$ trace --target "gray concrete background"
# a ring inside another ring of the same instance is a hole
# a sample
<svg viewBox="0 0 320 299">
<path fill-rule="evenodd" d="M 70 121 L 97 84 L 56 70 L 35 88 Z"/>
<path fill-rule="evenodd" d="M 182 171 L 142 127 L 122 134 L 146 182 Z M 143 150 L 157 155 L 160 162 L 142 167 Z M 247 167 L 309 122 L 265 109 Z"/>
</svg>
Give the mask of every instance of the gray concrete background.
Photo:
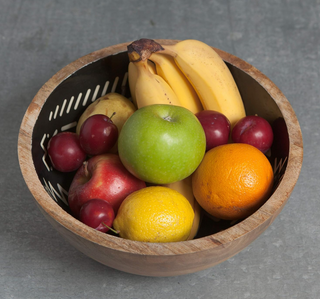
<svg viewBox="0 0 320 299">
<path fill-rule="evenodd" d="M 234 298 L 272 299 L 277 298 L 320 298 L 320 235 L 319 174 L 320 54 L 320 0 L 263 0 L 249 1 L 241 0 L 143 1 L 118 1 L 0 0 L 0 126 L 1 130 L 0 205 L 0 298 L 64 298 Z M 63 240 L 44 218 L 36 206 L 20 172 L 17 156 L 17 140 L 19 127 L 23 116 L 34 95 L 49 78 L 63 67 L 78 58 L 100 48 L 137 39 L 143 37 L 177 39 L 194 38 L 233 54 L 249 62 L 265 74 L 281 89 L 292 105 L 300 122 L 304 140 L 304 163 L 299 180 L 286 206 L 270 228 L 248 247 L 234 257 L 212 268 L 189 275 L 165 278 L 142 277 L 120 272 L 99 264 L 80 253 Z"/>
</svg>

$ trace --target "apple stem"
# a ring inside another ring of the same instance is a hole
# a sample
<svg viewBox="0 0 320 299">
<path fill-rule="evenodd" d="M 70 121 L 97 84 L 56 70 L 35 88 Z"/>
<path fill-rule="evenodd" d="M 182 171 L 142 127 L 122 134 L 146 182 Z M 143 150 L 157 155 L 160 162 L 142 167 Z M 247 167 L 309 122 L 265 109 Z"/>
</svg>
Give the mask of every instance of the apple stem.
<svg viewBox="0 0 320 299">
<path fill-rule="evenodd" d="M 86 160 L 83 164 L 85 175 L 87 177 L 89 177 L 90 173 L 89 175 L 88 167 L 88 163 Z"/>
<path fill-rule="evenodd" d="M 121 231 L 117 231 L 112 228 L 104 223 L 103 221 L 102 224 L 102 225 L 106 227 L 110 230 L 116 234 L 119 234 L 120 232 Z"/>
<path fill-rule="evenodd" d="M 109 117 L 110 121 L 112 118 L 116 113 L 117 112 L 113 112 L 111 116 Z"/>
</svg>

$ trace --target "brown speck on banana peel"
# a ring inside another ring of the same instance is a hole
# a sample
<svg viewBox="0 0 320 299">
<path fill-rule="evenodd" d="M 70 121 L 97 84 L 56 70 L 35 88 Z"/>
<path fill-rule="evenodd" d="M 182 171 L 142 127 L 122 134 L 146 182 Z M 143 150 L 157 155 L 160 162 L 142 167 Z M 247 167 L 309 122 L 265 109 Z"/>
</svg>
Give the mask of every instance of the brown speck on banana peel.
<svg viewBox="0 0 320 299">
<path fill-rule="evenodd" d="M 152 53 L 164 50 L 162 46 L 158 43 L 151 39 L 140 39 L 133 42 L 127 46 L 129 59 L 132 62 L 137 62 L 141 60 L 143 61 L 148 60 Z"/>
</svg>

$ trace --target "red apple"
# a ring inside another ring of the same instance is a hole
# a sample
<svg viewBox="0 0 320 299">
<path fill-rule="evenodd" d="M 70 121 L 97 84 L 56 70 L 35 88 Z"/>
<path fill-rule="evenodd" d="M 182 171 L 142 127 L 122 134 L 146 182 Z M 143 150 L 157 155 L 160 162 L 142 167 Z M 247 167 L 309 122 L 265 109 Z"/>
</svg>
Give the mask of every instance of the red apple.
<svg viewBox="0 0 320 299">
<path fill-rule="evenodd" d="M 81 166 L 76 173 L 69 189 L 68 200 L 69 206 L 73 215 L 77 218 L 79 217 L 79 211 L 84 203 L 91 199 L 98 198 L 109 202 L 113 208 L 115 213 L 116 214 L 121 203 L 129 194 L 146 186 L 145 182 L 132 175 L 123 165 L 118 155 L 114 154 L 104 154 L 92 157 Z"/>
<path fill-rule="evenodd" d="M 241 119 L 237 122 L 232 130 L 231 136 L 234 143 L 244 143 L 249 144 L 259 149 L 261 152 L 266 153 L 271 146 L 273 142 L 273 133 L 272 128 L 268 121 L 263 118 L 259 116 L 251 115 L 253 116 L 247 116 Z"/>
</svg>

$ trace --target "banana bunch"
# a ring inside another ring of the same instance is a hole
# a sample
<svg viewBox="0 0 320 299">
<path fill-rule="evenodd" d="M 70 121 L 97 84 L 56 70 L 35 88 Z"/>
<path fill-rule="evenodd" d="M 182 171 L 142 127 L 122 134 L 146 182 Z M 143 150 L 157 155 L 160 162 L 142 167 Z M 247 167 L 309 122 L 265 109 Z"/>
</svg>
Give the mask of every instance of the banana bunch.
<svg viewBox="0 0 320 299">
<path fill-rule="evenodd" d="M 128 52 L 130 61 L 128 73 L 131 94 L 138 108 L 155 103 L 162 104 L 169 104 L 182 106 L 195 113 L 199 112 L 203 109 L 210 110 L 214 110 L 224 114 L 230 121 L 232 126 L 240 119 L 246 115 L 243 103 L 239 91 L 231 73 L 222 59 L 214 49 L 201 41 L 193 40 L 186 40 L 178 42 L 173 45 L 161 45 L 153 40 L 146 39 L 142 39 L 131 43 L 128 47 Z M 155 70 L 153 73 L 148 66 L 148 61 L 152 61 L 155 65 Z"/>
<path fill-rule="evenodd" d="M 134 63 L 130 61 L 128 71 L 129 81 L 129 86 L 133 101 L 136 105 L 138 109 L 139 108 L 149 105 L 156 104 L 169 104 L 174 105 L 181 106 L 180 102 L 170 86 L 168 84 L 163 78 L 155 73 L 150 66 L 147 60 L 141 60 Z"/>
</svg>

